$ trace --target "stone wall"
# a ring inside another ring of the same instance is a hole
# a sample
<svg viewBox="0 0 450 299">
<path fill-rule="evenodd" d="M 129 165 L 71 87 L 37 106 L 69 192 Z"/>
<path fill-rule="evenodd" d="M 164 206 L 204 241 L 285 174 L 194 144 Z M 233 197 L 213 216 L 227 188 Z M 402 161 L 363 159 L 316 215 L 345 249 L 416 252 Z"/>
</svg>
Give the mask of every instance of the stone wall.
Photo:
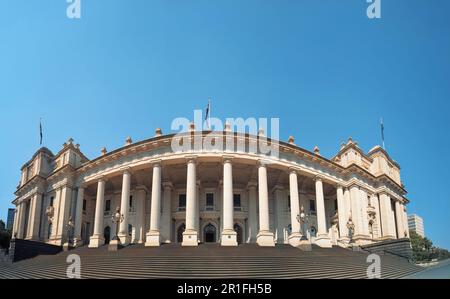
<svg viewBox="0 0 450 299">
<path fill-rule="evenodd" d="M 8 254 L 3 254 L 3 258 L 0 253 L 0 261 L 10 262 L 14 262 L 35 257 L 39 255 L 53 255 L 58 253 L 62 251 L 62 247 L 39 242 L 17 239 L 12 239 Z"/>
<path fill-rule="evenodd" d="M 406 238 L 401 239 L 389 240 L 379 242 L 372 244 L 361 246 L 362 249 L 371 253 L 384 254 L 391 254 L 405 258 L 411 261 L 412 255 L 412 249 L 410 239 Z"/>
</svg>

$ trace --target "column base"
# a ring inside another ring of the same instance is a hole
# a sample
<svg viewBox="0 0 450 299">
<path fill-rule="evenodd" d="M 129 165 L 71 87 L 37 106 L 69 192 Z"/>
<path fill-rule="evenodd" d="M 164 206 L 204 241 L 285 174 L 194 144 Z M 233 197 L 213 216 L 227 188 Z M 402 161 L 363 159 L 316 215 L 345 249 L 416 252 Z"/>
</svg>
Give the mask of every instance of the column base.
<svg viewBox="0 0 450 299">
<path fill-rule="evenodd" d="M 221 235 L 221 246 L 238 246 L 237 239 L 237 233 L 233 230 L 224 230 Z"/>
<path fill-rule="evenodd" d="M 120 233 L 119 232 L 118 237 L 122 246 L 126 246 L 130 244 L 131 240 L 131 236 L 127 234 Z"/>
<path fill-rule="evenodd" d="M 372 243 L 372 239 L 367 235 L 355 235 L 353 238 L 353 244 L 358 245 L 365 245 L 370 244 Z"/>
<path fill-rule="evenodd" d="M 161 240 L 160 232 L 158 231 L 151 231 L 146 234 L 146 238 L 145 247 L 156 247 L 160 246 L 161 242 L 160 240 Z"/>
<path fill-rule="evenodd" d="M 88 246 L 88 248 L 97 248 L 104 245 L 105 243 L 105 241 L 103 237 L 98 235 L 95 235 L 90 237 L 90 242 Z"/>
<path fill-rule="evenodd" d="M 316 238 L 315 243 L 315 244 L 322 248 L 332 248 L 332 245 L 331 240 L 328 235 L 320 235 Z"/>
<path fill-rule="evenodd" d="M 123 247 L 121 244 L 121 241 L 118 239 L 113 239 L 113 241 L 112 239 L 108 245 L 108 251 L 117 251 Z"/>
<path fill-rule="evenodd" d="M 274 239 L 274 235 L 272 232 L 268 231 L 260 231 L 257 236 L 257 243 L 259 246 L 270 247 L 274 247 L 275 245 Z"/>
<path fill-rule="evenodd" d="M 198 246 L 198 235 L 197 231 L 193 230 L 187 230 L 183 232 L 183 237 L 182 246 Z"/>
<path fill-rule="evenodd" d="M 73 243 L 73 245 L 76 249 L 76 247 L 80 247 L 83 246 L 84 242 L 83 242 L 82 238 L 74 238 Z"/>
</svg>

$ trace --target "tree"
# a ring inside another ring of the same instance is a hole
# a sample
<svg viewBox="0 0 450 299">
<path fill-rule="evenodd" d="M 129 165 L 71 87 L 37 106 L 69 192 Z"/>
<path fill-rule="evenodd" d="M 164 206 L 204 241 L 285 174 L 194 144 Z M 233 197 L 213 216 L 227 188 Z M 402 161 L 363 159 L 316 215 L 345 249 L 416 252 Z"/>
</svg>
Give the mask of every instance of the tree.
<svg viewBox="0 0 450 299">
<path fill-rule="evenodd" d="M 420 262 L 429 261 L 432 259 L 431 254 L 432 245 L 432 241 L 426 238 L 424 238 L 417 234 L 416 232 L 410 231 L 410 237 L 413 254 L 413 257 L 412 257 L 415 262 Z"/>
<path fill-rule="evenodd" d="M 11 235 L 8 231 L 0 231 L 0 248 L 7 249 L 5 248 L 9 248 L 10 243 Z"/>
</svg>

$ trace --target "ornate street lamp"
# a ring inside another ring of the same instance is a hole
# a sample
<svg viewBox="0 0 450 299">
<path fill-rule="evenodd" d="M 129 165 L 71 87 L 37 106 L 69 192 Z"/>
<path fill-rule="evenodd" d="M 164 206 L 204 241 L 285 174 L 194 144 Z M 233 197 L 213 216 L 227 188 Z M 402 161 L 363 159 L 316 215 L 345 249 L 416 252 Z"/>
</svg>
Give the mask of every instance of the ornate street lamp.
<svg viewBox="0 0 450 299">
<path fill-rule="evenodd" d="M 302 205 L 301 207 L 300 214 L 297 215 L 297 221 L 300 223 L 301 235 L 302 233 L 301 240 L 308 240 L 307 237 L 307 228 L 306 230 L 307 225 L 309 222 L 309 215 L 306 214 Z"/>
<path fill-rule="evenodd" d="M 70 216 L 67 224 L 66 224 L 68 240 L 68 245 L 71 246 L 73 245 L 73 236 L 74 226 L 74 222 L 72 218 L 72 216 Z"/>
<path fill-rule="evenodd" d="M 119 229 L 120 223 L 122 223 L 124 219 L 124 215 L 120 213 L 120 207 L 118 207 L 117 206 L 116 211 L 112 216 L 112 222 L 116 224 L 115 235 L 112 240 L 115 241 L 119 241 L 118 235 L 118 231 Z"/>
</svg>

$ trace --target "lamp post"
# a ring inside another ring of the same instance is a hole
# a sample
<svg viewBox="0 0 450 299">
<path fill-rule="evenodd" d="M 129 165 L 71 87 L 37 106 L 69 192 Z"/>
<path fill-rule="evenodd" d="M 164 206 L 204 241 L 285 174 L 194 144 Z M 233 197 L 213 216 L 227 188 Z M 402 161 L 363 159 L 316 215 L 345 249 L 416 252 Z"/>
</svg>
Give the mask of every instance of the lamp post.
<svg viewBox="0 0 450 299">
<path fill-rule="evenodd" d="M 309 215 L 306 214 L 302 205 L 301 207 L 300 212 L 301 213 L 296 216 L 297 221 L 300 223 L 300 227 L 301 233 L 300 243 L 297 247 L 302 250 L 305 251 L 311 251 L 312 249 L 310 242 L 308 241 L 307 234 L 307 225 L 309 222 Z"/>
<path fill-rule="evenodd" d="M 121 207 L 117 207 L 116 210 L 116 211 L 112 216 L 112 222 L 115 223 L 116 227 L 115 231 L 115 235 L 111 241 L 108 247 L 108 250 L 111 251 L 116 251 L 121 247 L 120 245 L 120 241 L 118 237 L 118 232 L 120 224 L 121 223 L 122 223 L 124 219 L 124 215 L 121 213 L 120 208 Z"/>
<path fill-rule="evenodd" d="M 300 224 L 301 234 L 302 234 L 301 238 L 302 242 L 304 240 L 308 240 L 306 226 L 309 221 L 309 215 L 306 214 L 302 205 L 301 207 L 300 214 L 297 215 L 297 220 Z"/>
<path fill-rule="evenodd" d="M 72 218 L 72 216 L 70 216 L 67 225 L 66 223 L 67 233 L 69 247 L 73 245 L 73 236 L 74 222 Z"/>
</svg>

